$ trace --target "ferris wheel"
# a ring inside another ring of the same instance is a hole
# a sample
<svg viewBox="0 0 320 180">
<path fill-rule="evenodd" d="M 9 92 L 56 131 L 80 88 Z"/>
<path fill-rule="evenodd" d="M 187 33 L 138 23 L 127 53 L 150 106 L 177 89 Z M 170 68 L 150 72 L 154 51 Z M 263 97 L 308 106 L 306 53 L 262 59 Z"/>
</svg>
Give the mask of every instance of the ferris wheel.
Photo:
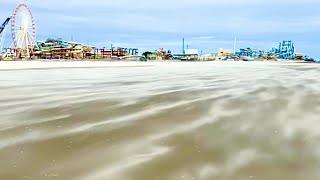
<svg viewBox="0 0 320 180">
<path fill-rule="evenodd" d="M 14 47 L 18 53 L 23 56 L 29 57 L 33 50 L 36 45 L 36 27 L 35 22 L 30 9 L 26 4 L 20 3 L 16 8 L 13 13 L 11 21 L 11 27 L 13 42 Z"/>
</svg>

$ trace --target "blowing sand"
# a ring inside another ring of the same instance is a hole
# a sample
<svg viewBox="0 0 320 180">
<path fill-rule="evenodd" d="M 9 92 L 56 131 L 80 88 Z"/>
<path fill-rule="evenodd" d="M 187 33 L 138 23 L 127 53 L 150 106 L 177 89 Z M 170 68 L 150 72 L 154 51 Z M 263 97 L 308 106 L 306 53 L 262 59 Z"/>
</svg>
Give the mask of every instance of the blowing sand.
<svg viewBox="0 0 320 180">
<path fill-rule="evenodd" d="M 138 62 L 118 61 L 0 61 L 0 70 L 24 69 L 36 69 L 57 68 L 80 68 L 101 67 L 113 67 L 144 66 L 149 66 L 153 64 L 154 63 L 146 62 Z"/>
</svg>

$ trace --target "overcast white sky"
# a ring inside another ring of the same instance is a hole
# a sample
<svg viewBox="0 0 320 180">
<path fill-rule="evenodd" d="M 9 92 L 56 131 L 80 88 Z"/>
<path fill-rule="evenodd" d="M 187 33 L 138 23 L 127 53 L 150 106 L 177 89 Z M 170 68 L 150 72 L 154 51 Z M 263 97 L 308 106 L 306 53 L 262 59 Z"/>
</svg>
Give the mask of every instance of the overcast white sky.
<svg viewBox="0 0 320 180">
<path fill-rule="evenodd" d="M 320 13 L 318 9 L 320 1 L 310 0 L 299 1 L 291 0 L 219 0 L 186 0 L 182 1 L 174 0 L 85 0 L 26 0 L 25 2 L 30 6 L 37 24 L 37 34 L 38 40 L 43 40 L 48 37 L 79 41 L 100 47 L 114 45 L 114 46 L 137 47 L 140 51 L 153 50 L 163 47 L 177 53 L 181 52 L 182 38 L 183 36 L 191 48 L 197 48 L 205 53 L 215 52 L 218 47 L 233 48 L 233 40 L 235 36 L 239 39 L 238 48 L 252 47 L 266 50 L 276 45 L 283 40 L 293 40 L 298 51 L 306 53 L 316 58 L 320 58 L 319 32 L 320 28 Z M 3 22 L 11 13 L 20 0 L 0 0 L 0 16 Z"/>
</svg>

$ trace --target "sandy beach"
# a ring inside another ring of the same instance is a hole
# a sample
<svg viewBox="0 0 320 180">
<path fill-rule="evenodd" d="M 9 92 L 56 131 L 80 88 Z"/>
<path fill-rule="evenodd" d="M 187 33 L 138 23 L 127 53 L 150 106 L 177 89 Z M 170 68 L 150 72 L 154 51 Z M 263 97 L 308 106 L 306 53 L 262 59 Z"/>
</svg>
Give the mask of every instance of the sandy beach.
<svg viewBox="0 0 320 180">
<path fill-rule="evenodd" d="M 147 180 L 151 179 L 164 180 L 239 180 L 243 179 L 282 180 L 320 179 L 319 168 L 320 163 L 319 142 L 320 87 L 319 72 L 320 67 L 316 64 L 306 64 L 271 62 L 112 62 L 73 61 L 69 62 L 29 61 L 0 62 L 0 118 L 0 180 L 30 179 L 43 180 L 49 179 L 76 180 Z"/>
<path fill-rule="evenodd" d="M 149 62 L 145 63 L 139 62 L 117 61 L 50 61 L 44 60 L 42 61 L 0 61 L 0 70 L 24 69 L 35 69 L 56 68 L 82 68 L 103 67 L 118 67 L 145 66 L 149 66 L 153 64 Z"/>
<path fill-rule="evenodd" d="M 0 70 L 28 69 L 36 69 L 59 68 L 97 68 L 102 67 L 100 68 L 127 67 L 143 67 L 159 65 L 176 64 L 192 64 L 196 63 L 205 64 L 247 64 L 267 64 L 265 63 L 272 64 L 295 64 L 300 62 L 289 62 L 263 61 L 265 62 L 257 61 L 252 62 L 238 61 L 196 61 L 192 62 L 190 61 L 186 62 L 172 61 L 150 61 L 146 62 L 136 61 L 93 61 L 89 60 L 79 61 L 72 61 L 56 60 L 52 61 L 46 60 L 39 60 L 37 61 L 0 61 Z"/>
</svg>

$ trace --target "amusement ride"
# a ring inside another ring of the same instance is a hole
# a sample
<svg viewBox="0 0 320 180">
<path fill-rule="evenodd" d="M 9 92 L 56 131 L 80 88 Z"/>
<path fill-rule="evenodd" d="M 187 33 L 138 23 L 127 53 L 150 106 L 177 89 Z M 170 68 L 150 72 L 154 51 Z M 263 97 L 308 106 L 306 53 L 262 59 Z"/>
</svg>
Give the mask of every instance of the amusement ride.
<svg viewBox="0 0 320 180">
<path fill-rule="evenodd" d="M 22 58 L 31 58 L 35 48 L 37 46 L 36 39 L 36 25 L 30 8 L 24 3 L 20 3 L 14 10 L 12 16 L 8 17 L 0 27 L 0 55 L 3 57 L 11 55 L 12 56 Z M 10 48 L 4 49 L 4 46 L 6 38 L 7 30 L 11 24 L 11 30 L 12 38 L 11 44 Z"/>
</svg>

